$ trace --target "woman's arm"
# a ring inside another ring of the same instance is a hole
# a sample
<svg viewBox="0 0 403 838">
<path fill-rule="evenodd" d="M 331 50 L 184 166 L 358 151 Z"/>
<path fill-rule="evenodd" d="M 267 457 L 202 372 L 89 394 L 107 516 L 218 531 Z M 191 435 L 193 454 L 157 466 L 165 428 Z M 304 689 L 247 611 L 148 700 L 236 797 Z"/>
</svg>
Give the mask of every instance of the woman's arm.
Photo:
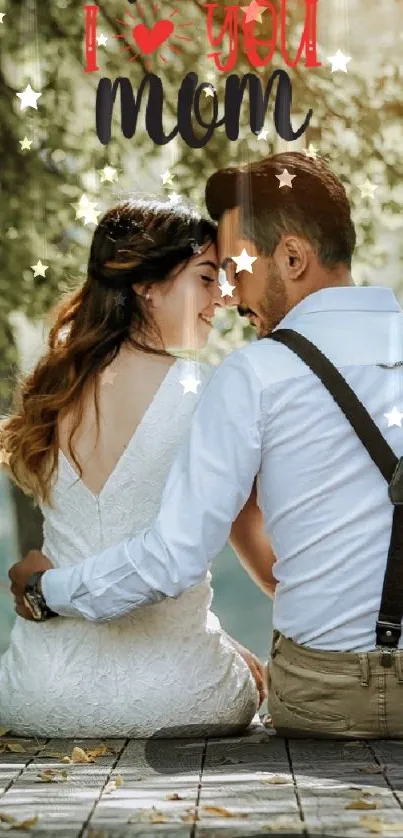
<svg viewBox="0 0 403 838">
<path fill-rule="evenodd" d="M 273 597 L 275 592 L 277 581 L 273 575 L 272 569 L 276 558 L 269 540 L 263 530 L 263 516 L 257 504 L 256 478 L 249 499 L 233 523 L 229 540 L 231 545 L 245 569 L 251 577 L 266 594 Z"/>
</svg>

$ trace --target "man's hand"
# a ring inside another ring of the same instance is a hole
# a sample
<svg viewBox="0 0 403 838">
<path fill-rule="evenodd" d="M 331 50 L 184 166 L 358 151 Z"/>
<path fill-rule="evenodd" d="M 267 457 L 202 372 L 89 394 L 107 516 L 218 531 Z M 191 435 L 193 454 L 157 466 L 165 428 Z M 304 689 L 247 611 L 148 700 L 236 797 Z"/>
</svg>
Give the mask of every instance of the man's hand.
<svg viewBox="0 0 403 838">
<path fill-rule="evenodd" d="M 24 558 L 13 565 L 9 570 L 8 575 L 11 582 L 11 592 L 14 596 L 15 600 L 15 610 L 18 615 L 28 620 L 34 621 L 33 615 L 29 608 L 25 605 L 23 598 L 25 588 L 29 578 L 34 572 L 38 571 L 51 569 L 53 566 L 49 559 L 38 550 L 31 550 Z"/>
</svg>

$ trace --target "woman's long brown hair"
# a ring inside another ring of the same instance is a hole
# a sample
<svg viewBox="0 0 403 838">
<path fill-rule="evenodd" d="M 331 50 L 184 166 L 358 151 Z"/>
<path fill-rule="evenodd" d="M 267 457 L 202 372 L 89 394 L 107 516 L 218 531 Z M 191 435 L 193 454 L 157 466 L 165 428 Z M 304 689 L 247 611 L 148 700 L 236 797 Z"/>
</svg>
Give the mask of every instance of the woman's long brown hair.
<svg viewBox="0 0 403 838">
<path fill-rule="evenodd" d="M 123 343 L 146 352 L 163 355 L 168 354 L 144 296 L 145 289 L 155 283 L 170 280 L 175 269 L 193 257 L 199 247 L 203 248 L 216 240 L 216 227 L 188 208 L 147 201 L 122 201 L 106 213 L 95 230 L 91 247 L 86 280 L 82 287 L 64 296 L 49 313 L 52 324 L 48 338 L 48 348 L 31 373 L 21 380 L 16 393 L 13 411 L 0 425 L 0 461 L 6 464 L 7 473 L 23 491 L 43 503 L 51 504 L 52 480 L 57 472 L 59 447 L 58 420 L 64 411 L 71 411 L 74 420 L 69 437 L 69 451 L 81 477 L 82 469 L 74 451 L 72 440 L 82 421 L 84 396 L 88 387 L 94 384 L 97 429 L 99 434 L 99 376 L 117 355 Z"/>
</svg>

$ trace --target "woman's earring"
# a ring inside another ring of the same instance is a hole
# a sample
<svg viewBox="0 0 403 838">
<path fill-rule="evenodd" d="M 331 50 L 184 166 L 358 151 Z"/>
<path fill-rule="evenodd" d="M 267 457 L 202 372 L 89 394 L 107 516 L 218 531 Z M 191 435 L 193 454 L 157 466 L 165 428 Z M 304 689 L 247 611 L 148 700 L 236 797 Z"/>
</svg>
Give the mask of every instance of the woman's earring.
<svg viewBox="0 0 403 838">
<path fill-rule="evenodd" d="M 150 292 L 147 292 L 145 296 L 145 298 L 148 302 L 151 298 L 151 296 Z"/>
</svg>

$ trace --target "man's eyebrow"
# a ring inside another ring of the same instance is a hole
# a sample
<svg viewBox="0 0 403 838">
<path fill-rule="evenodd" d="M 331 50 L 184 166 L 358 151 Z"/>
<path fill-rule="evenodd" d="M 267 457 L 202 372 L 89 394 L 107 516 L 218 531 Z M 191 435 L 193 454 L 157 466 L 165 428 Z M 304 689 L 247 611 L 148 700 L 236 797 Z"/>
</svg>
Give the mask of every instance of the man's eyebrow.
<svg viewBox="0 0 403 838">
<path fill-rule="evenodd" d="M 221 268 L 225 270 L 228 265 L 232 263 L 233 263 L 233 259 L 230 257 L 226 257 L 221 264 Z"/>
<path fill-rule="evenodd" d="M 215 270 L 218 270 L 218 266 L 215 262 L 211 261 L 205 261 L 197 263 L 197 266 L 207 266 L 211 267 Z"/>
</svg>

